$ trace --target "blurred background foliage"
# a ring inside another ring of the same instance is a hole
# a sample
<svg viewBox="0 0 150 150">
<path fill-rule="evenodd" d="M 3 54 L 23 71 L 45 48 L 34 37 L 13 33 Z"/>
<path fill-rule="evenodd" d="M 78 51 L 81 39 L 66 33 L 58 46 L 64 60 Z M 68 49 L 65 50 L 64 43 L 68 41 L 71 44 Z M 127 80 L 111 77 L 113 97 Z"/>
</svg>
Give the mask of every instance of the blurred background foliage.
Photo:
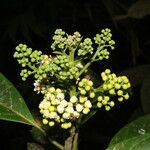
<svg viewBox="0 0 150 150">
<path fill-rule="evenodd" d="M 84 37 L 92 37 L 103 28 L 107 27 L 111 29 L 113 34 L 114 39 L 116 42 L 116 49 L 111 54 L 111 58 L 106 62 L 101 62 L 95 63 L 92 67 L 96 76 L 100 77 L 100 72 L 106 68 L 110 68 L 119 74 L 124 74 L 129 77 L 133 87 L 131 99 L 127 102 L 116 107 L 108 113 L 100 111 L 81 128 L 79 148 L 83 150 L 94 148 L 95 150 L 100 149 L 105 149 L 113 135 L 128 122 L 142 115 L 150 113 L 150 51 L 150 40 L 149 36 L 150 32 L 150 0 L 132 0 L 128 1 L 124 0 L 43 0 L 6 0 L 0 2 L 0 70 L 19 90 L 26 100 L 27 104 L 30 109 L 34 108 L 33 113 L 36 111 L 40 97 L 33 92 L 32 80 L 25 83 L 20 80 L 19 73 L 19 67 L 12 56 L 15 48 L 19 43 L 24 43 L 33 48 L 42 50 L 45 53 L 51 53 L 50 45 L 51 45 L 53 33 L 56 28 L 61 28 L 70 34 L 71 34 L 75 31 L 79 31 Z M 10 150 L 27 149 L 27 141 L 28 143 L 28 149 L 37 146 L 37 150 L 40 146 L 36 140 L 32 138 L 29 132 L 30 127 L 26 127 L 16 123 L 0 122 L 0 133 L 3 138 L 1 141 L 1 146 L 3 150 L 12 149 Z M 52 136 L 60 138 L 59 132 Z M 8 144 L 3 144 L 6 140 Z M 53 146 L 52 149 L 56 149 Z"/>
</svg>

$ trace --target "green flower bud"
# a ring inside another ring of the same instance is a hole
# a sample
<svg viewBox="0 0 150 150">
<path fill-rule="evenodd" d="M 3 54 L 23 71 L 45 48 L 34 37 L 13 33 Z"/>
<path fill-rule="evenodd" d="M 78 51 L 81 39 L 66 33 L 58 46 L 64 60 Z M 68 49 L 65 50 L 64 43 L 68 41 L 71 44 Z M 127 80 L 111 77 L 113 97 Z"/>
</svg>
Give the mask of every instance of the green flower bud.
<svg viewBox="0 0 150 150">
<path fill-rule="evenodd" d="M 94 98 L 95 97 L 95 93 L 93 92 L 91 92 L 89 96 L 91 97 L 89 98 Z"/>
<path fill-rule="evenodd" d="M 48 124 L 48 120 L 47 119 L 43 119 L 43 121 L 42 121 L 44 125 Z"/>
<path fill-rule="evenodd" d="M 49 124 L 50 127 L 54 126 L 56 124 L 52 121 L 50 121 Z"/>
<path fill-rule="evenodd" d="M 124 95 L 124 97 L 126 100 L 129 99 L 129 94 L 128 93 Z"/>
<path fill-rule="evenodd" d="M 113 88 L 113 84 L 109 83 L 107 86 L 108 89 L 112 89 Z"/>
<path fill-rule="evenodd" d="M 51 93 L 54 93 L 55 92 L 55 88 L 53 87 L 51 87 L 47 90 Z"/>
<path fill-rule="evenodd" d="M 111 73 L 110 69 L 106 69 L 105 72 L 106 74 L 110 74 Z"/>
<path fill-rule="evenodd" d="M 128 89 L 128 85 L 127 84 L 123 84 L 125 85 L 122 85 L 122 87 L 124 90 Z"/>
<path fill-rule="evenodd" d="M 117 92 L 118 96 L 122 96 L 123 95 L 123 91 L 122 90 L 118 90 Z"/>
<path fill-rule="evenodd" d="M 98 109 L 99 108 L 103 107 L 102 106 L 102 105 L 99 101 L 97 104 Z"/>
<path fill-rule="evenodd" d="M 116 94 L 114 89 L 110 89 L 112 90 L 109 90 L 109 94 L 114 95 Z"/>
<path fill-rule="evenodd" d="M 121 85 L 117 83 L 113 86 L 115 86 L 115 89 L 120 89 L 121 87 Z"/>
<path fill-rule="evenodd" d="M 80 92 L 83 96 L 84 95 L 86 94 L 86 91 L 82 89 Z"/>
<path fill-rule="evenodd" d="M 109 105 L 112 107 L 114 107 L 115 103 L 112 101 L 108 103 L 110 104 Z"/>
<path fill-rule="evenodd" d="M 90 86 L 86 86 L 85 89 L 87 91 L 89 91 L 91 89 Z"/>
<path fill-rule="evenodd" d="M 123 97 L 120 97 L 119 96 L 118 101 L 122 102 L 123 101 Z"/>
<path fill-rule="evenodd" d="M 105 106 L 105 110 L 108 111 L 110 110 L 110 106 Z"/>
</svg>

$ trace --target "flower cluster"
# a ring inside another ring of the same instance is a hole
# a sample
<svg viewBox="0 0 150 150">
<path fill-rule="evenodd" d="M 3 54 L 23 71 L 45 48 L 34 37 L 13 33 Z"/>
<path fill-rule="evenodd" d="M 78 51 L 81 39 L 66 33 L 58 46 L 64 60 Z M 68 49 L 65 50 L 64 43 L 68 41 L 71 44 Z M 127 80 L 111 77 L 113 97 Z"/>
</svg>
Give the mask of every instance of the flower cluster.
<svg viewBox="0 0 150 150">
<path fill-rule="evenodd" d="M 41 51 L 29 49 L 25 44 L 19 44 L 16 48 L 14 55 L 18 62 L 23 68 L 20 74 L 24 81 L 30 75 L 34 75 L 35 80 L 34 87 L 35 85 L 34 91 L 37 91 L 37 93 L 43 94 L 43 99 L 39 105 L 40 112 L 42 115 L 43 120 L 43 124 L 53 126 L 58 123 L 62 128 L 67 129 L 75 125 L 77 120 L 82 121 L 82 116 L 85 116 L 91 112 L 92 112 L 92 107 L 101 108 L 103 105 L 106 111 L 110 110 L 111 107 L 115 106 L 115 102 L 112 98 L 117 96 L 119 102 L 124 100 L 122 99 L 128 99 L 129 97 L 128 91 L 131 85 L 127 77 L 123 76 L 118 77 L 114 74 L 107 68 L 101 75 L 104 83 L 98 87 L 94 87 L 94 82 L 84 76 L 87 72 L 88 68 L 93 62 L 109 58 L 109 49 L 114 49 L 115 42 L 111 39 L 112 35 L 109 28 L 108 30 L 107 28 L 102 30 L 100 34 L 97 34 L 94 38 L 95 43 L 97 47 L 94 51 L 94 44 L 91 38 L 87 38 L 83 39 L 78 31 L 73 34 L 74 35 L 69 35 L 61 29 L 57 29 L 53 37 L 54 42 L 52 43 L 51 48 L 53 52 L 52 56 L 43 54 Z"/>
<path fill-rule="evenodd" d="M 43 123 L 45 124 L 49 124 L 49 126 L 54 126 L 56 122 L 57 123 L 61 124 L 61 127 L 65 129 L 69 128 L 72 126 L 72 122 L 80 117 L 81 114 L 87 114 L 92 106 L 91 102 L 86 98 L 88 97 L 81 97 L 77 98 L 76 96 L 71 96 L 68 102 L 66 99 L 65 94 L 61 89 L 57 88 L 56 90 L 54 87 L 49 87 L 51 88 L 48 88 L 46 93 L 45 93 L 43 101 L 39 104 L 40 112 L 43 116 Z M 80 103 L 78 102 L 79 100 L 80 102 Z"/>
<path fill-rule="evenodd" d="M 110 54 L 108 50 L 109 46 L 113 51 L 114 47 L 114 43 L 115 44 L 114 40 L 111 39 L 112 36 L 111 31 L 110 29 L 106 28 L 107 29 L 102 29 L 101 34 L 96 34 L 96 37 L 94 37 L 95 43 L 98 44 L 97 51 L 97 55 L 98 53 L 97 57 L 99 60 L 108 59 Z"/>
<path fill-rule="evenodd" d="M 79 82 L 78 86 L 78 90 L 79 90 L 81 95 L 87 95 L 91 98 L 94 98 L 95 97 L 95 93 L 93 91 L 93 82 L 90 80 L 86 78 L 84 78 Z"/>
<path fill-rule="evenodd" d="M 70 62 L 69 57 L 66 55 L 59 55 L 55 57 L 54 58 L 52 62 L 49 66 L 48 69 L 49 67 L 49 71 L 52 75 L 53 76 L 54 76 L 61 80 L 66 80 L 70 79 L 71 80 L 77 77 L 79 73 L 80 69 L 76 66 L 76 62 Z"/>
<path fill-rule="evenodd" d="M 102 86 L 103 93 L 105 93 L 106 94 L 102 96 L 98 96 L 97 101 L 98 99 L 97 105 L 100 109 L 103 105 L 105 106 L 105 110 L 111 110 L 109 109 L 115 105 L 115 102 L 110 99 L 112 99 L 111 97 L 117 96 L 118 97 L 118 101 L 122 102 L 125 98 L 125 100 L 129 99 L 129 89 L 131 86 L 129 81 L 127 77 L 125 76 L 121 76 L 117 77 L 113 72 L 111 75 L 111 71 L 108 69 L 106 69 L 105 72 L 103 72 L 101 73 L 102 79 L 104 82 L 104 84 Z"/>
<path fill-rule="evenodd" d="M 59 50 L 63 51 L 64 50 L 75 48 L 77 48 L 77 47 L 79 44 L 82 38 L 81 37 L 80 33 L 78 32 L 74 32 L 74 34 L 72 35 L 68 35 L 61 29 L 56 29 L 55 34 L 53 37 L 54 42 L 53 43 L 51 46 L 51 47 L 54 51 L 59 49 Z"/>
<path fill-rule="evenodd" d="M 44 56 L 43 56 L 41 51 L 36 50 L 32 51 L 32 49 L 27 47 L 27 45 L 23 44 L 19 44 L 16 48 L 16 52 L 14 54 L 14 59 L 15 57 L 20 65 L 24 68 L 26 67 L 26 69 L 23 69 L 20 74 L 20 77 L 21 75 L 23 81 L 25 81 L 28 76 L 34 73 L 34 69 L 35 71 L 36 69 L 37 75 L 34 77 L 39 78 L 39 74 L 43 73 L 42 72 L 42 68 L 44 68 L 44 66 L 43 66 L 37 70 L 36 65 L 40 63 L 43 59 Z M 40 78 L 42 79 L 42 76 L 46 76 L 42 74 Z"/>
<path fill-rule="evenodd" d="M 90 38 L 86 38 L 83 43 L 80 43 L 78 52 L 78 56 L 82 56 L 83 54 L 83 56 L 89 53 L 92 54 L 93 52 L 92 42 Z"/>
</svg>

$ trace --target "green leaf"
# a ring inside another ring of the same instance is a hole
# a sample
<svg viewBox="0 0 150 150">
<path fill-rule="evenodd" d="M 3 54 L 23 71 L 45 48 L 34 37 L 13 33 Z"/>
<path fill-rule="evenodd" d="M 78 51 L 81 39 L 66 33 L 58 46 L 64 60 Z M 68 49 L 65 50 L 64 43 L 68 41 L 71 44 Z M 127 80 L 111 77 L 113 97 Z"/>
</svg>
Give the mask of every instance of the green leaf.
<svg viewBox="0 0 150 150">
<path fill-rule="evenodd" d="M 107 150 L 149 150 L 150 146 L 150 115 L 146 115 L 146 116 L 140 118 L 132 122 L 120 130 L 114 137 L 111 141 L 109 146 Z"/>
<path fill-rule="evenodd" d="M 15 87 L 0 73 L 0 106 L 0 119 L 5 120 L 11 121 L 18 122 L 34 126 L 35 122 L 32 116 L 23 99 Z"/>
</svg>

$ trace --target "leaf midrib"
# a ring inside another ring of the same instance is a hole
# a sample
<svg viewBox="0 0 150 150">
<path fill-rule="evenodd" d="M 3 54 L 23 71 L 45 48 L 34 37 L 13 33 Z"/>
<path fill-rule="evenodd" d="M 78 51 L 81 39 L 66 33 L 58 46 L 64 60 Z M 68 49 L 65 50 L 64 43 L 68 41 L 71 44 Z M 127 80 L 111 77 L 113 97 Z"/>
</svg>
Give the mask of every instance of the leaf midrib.
<svg viewBox="0 0 150 150">
<path fill-rule="evenodd" d="M 32 118 L 33 121 L 30 120 L 25 117 L 20 113 L 16 111 L 15 111 L 9 107 L 0 102 L 0 105 L 5 108 L 9 110 L 15 114 L 21 117 L 22 118 L 26 121 L 28 122 L 26 124 L 30 125 L 34 125 L 34 119 Z M 23 123 L 25 123 L 24 121 Z"/>
</svg>

